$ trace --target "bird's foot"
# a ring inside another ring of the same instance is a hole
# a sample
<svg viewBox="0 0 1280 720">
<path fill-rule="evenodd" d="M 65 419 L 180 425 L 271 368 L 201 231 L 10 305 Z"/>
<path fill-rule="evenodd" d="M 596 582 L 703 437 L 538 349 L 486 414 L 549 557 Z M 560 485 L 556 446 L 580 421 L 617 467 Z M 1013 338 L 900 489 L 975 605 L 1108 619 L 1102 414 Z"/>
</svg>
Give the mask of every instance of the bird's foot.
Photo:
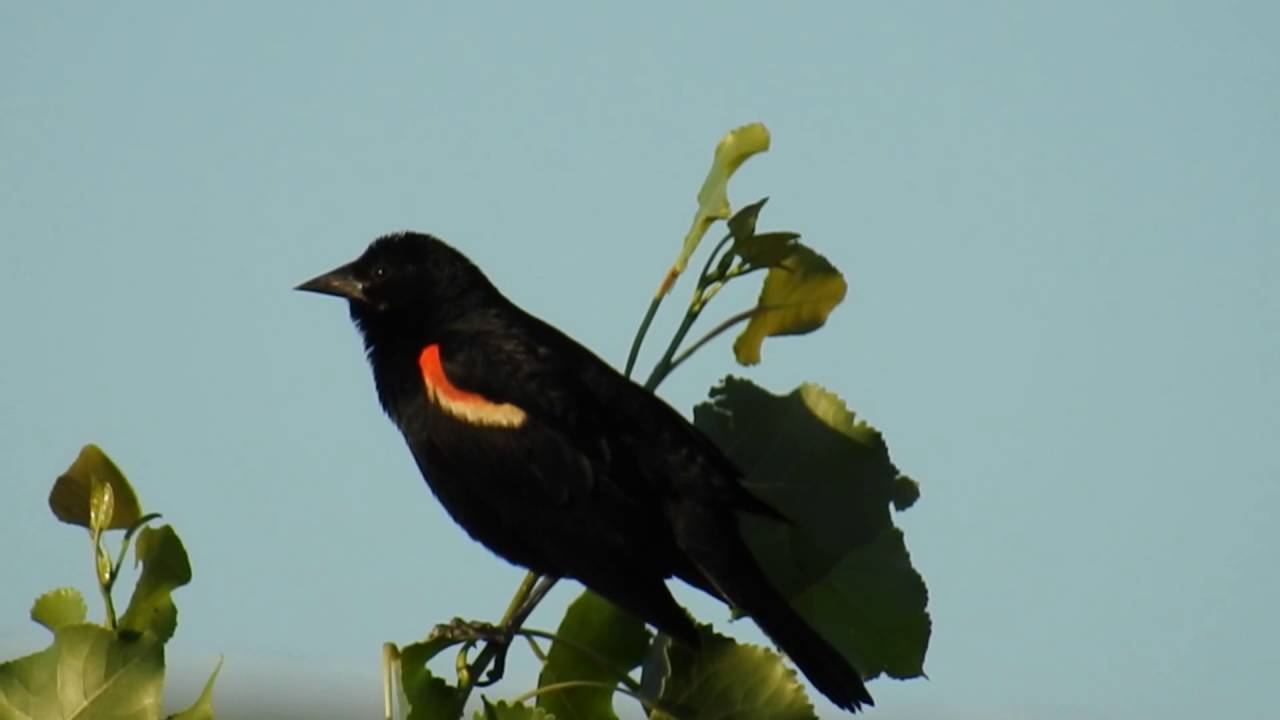
<svg viewBox="0 0 1280 720">
<path fill-rule="evenodd" d="M 500 627 L 488 622 L 467 620 L 462 618 L 454 618 L 450 622 L 437 625 L 432 629 L 428 637 L 432 639 L 446 639 L 453 642 L 474 642 L 479 641 L 494 642 L 509 638 L 508 634 L 503 631 Z"/>
<path fill-rule="evenodd" d="M 484 678 L 476 681 L 475 687 L 488 687 L 499 681 L 504 676 L 506 659 L 513 633 L 489 622 L 468 620 L 461 618 L 455 618 L 448 623 L 436 625 L 428 637 L 435 639 L 444 639 L 458 643 L 466 642 L 471 643 L 482 641 L 495 647 L 495 653 L 492 664 Z"/>
</svg>

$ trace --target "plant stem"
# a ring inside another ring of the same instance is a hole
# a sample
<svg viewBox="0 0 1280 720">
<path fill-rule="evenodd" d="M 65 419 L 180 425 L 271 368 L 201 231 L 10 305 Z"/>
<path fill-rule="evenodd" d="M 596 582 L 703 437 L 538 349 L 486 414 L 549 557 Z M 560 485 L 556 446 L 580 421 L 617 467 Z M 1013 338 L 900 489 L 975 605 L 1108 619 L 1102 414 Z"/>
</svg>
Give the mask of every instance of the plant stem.
<svg viewBox="0 0 1280 720">
<path fill-rule="evenodd" d="M 644 386 L 648 390 L 653 391 L 670 372 L 671 368 L 671 360 L 679 344 L 684 338 L 700 314 L 700 309 L 691 305 L 678 329 L 663 356 L 655 366 Z"/>
<path fill-rule="evenodd" d="M 634 692 L 640 692 L 640 683 L 631 678 L 627 673 L 617 667 L 591 647 L 549 632 L 535 629 L 521 628 L 515 633 L 528 639 L 539 638 L 564 645 L 586 656 L 601 667 L 609 670 L 618 676 L 621 683 Z"/>
<path fill-rule="evenodd" d="M 668 372 L 672 371 L 707 343 L 734 326 L 753 317 L 759 310 L 758 306 L 731 316 L 714 328 L 669 362 Z"/>
<path fill-rule="evenodd" d="M 538 574 L 531 572 L 527 572 L 521 582 L 512 598 L 499 623 L 500 626 L 505 626 L 511 619 L 528 598 L 539 578 Z"/>
<path fill-rule="evenodd" d="M 538 575 L 530 571 L 522 581 L 511 601 L 498 628 L 508 637 L 518 633 L 523 623 L 554 585 L 558 578 Z M 506 647 L 505 643 L 487 642 L 473 662 L 465 668 L 467 674 L 462 679 L 459 689 L 463 696 L 464 703 L 480 677 Z"/>
<path fill-rule="evenodd" d="M 107 629 L 115 631 L 117 624 L 117 618 L 111 593 L 114 582 L 114 574 L 115 570 L 106 551 L 102 545 L 102 534 L 100 530 L 91 532 L 91 539 L 94 550 L 95 576 L 104 603 Z"/>
<path fill-rule="evenodd" d="M 628 689 L 604 682 L 581 680 L 571 680 L 543 686 L 526 692 L 514 698 L 510 703 L 518 705 L 545 693 L 576 688 L 590 688 L 603 689 L 628 695 L 643 703 L 647 701 L 643 697 Z"/>
<path fill-rule="evenodd" d="M 545 664 L 547 660 L 547 654 L 540 646 L 535 638 L 531 636 L 525 635 L 525 639 L 529 646 L 531 651 L 539 661 L 541 663 Z"/>
<path fill-rule="evenodd" d="M 706 303 L 718 288 L 716 286 L 724 281 L 727 271 L 713 270 L 711 266 L 732 239 L 732 234 L 727 234 L 717 244 L 707 259 L 685 316 L 662 357 L 655 366 L 644 386 L 648 390 L 653 391 L 671 371 L 674 367 L 672 359 L 679 346 L 705 307 Z M 715 289 L 708 293 L 709 288 Z"/>
<path fill-rule="evenodd" d="M 654 297 L 638 329 L 631 346 L 625 368 L 624 375 L 630 377 L 636 361 L 644 338 L 666 293 L 660 293 Z"/>
</svg>

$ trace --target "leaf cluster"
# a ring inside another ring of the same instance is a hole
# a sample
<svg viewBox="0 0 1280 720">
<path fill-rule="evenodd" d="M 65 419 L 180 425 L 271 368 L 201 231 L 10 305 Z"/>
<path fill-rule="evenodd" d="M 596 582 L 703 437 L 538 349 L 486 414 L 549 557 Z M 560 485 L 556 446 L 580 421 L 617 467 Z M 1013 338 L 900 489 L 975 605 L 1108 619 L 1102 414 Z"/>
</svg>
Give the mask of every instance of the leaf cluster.
<svg viewBox="0 0 1280 720">
<path fill-rule="evenodd" d="M 159 515 L 145 514 L 131 484 L 110 458 L 96 445 L 87 445 L 54 484 L 48 502 L 57 519 L 88 530 L 97 584 L 104 602 L 104 622 L 90 622 L 85 598 L 73 587 L 58 588 L 41 595 L 33 604 L 30 618 L 53 633 L 52 643 L 44 650 L 0 664 L 0 720 L 59 718 L 115 718 L 121 720 L 155 720 L 161 717 L 165 667 L 164 647 L 177 627 L 177 609 L 172 598 L 173 591 L 191 582 L 192 574 L 187 552 L 172 525 L 149 526 Z M 112 593 L 131 541 L 141 570 L 124 614 L 117 618 Z M 185 710 L 168 717 L 172 720 L 213 720 L 212 692 L 221 662 L 194 703 Z M 106 542 L 109 532 L 123 533 L 114 561 Z"/>
</svg>

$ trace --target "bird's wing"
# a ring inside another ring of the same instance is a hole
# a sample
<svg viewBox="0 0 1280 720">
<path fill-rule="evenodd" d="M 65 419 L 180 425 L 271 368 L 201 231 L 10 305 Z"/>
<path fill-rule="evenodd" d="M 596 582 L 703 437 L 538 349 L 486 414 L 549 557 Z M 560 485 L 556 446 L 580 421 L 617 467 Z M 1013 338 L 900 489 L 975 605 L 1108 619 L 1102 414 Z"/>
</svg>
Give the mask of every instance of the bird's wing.
<svg viewBox="0 0 1280 720">
<path fill-rule="evenodd" d="M 567 444 L 597 465 L 625 492 L 646 502 L 673 495 L 719 504 L 756 514 L 783 519 L 775 509 L 751 495 L 740 485 L 741 473 L 711 440 L 661 399 L 627 379 L 574 340 L 548 324 L 521 312 L 516 320 L 486 322 L 467 330 L 464 342 L 442 344 L 445 370 L 458 386 L 498 403 L 509 403 L 552 430 Z"/>
</svg>

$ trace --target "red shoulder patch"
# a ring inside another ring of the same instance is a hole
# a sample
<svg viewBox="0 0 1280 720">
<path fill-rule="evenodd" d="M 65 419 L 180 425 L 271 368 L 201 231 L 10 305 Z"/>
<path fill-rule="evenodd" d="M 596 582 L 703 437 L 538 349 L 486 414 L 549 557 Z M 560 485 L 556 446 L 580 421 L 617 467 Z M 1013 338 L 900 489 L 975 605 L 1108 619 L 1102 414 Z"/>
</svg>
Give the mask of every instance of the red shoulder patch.
<svg viewBox="0 0 1280 720">
<path fill-rule="evenodd" d="M 423 349 L 419 357 L 419 366 L 427 394 L 441 409 L 459 419 L 477 425 L 514 428 L 522 425 L 527 417 L 524 411 L 512 404 L 494 402 L 477 393 L 458 388 L 447 376 L 442 363 L 439 344 L 431 344 Z"/>
</svg>

